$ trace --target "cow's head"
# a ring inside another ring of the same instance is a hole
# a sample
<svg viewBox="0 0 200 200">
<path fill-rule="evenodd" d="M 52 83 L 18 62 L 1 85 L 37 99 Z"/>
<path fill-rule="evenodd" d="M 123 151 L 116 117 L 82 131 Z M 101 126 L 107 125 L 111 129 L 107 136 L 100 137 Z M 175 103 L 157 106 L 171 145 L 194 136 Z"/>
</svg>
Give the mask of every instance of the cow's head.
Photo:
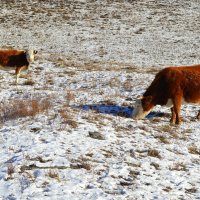
<svg viewBox="0 0 200 200">
<path fill-rule="evenodd" d="M 34 57 L 36 53 L 37 55 L 37 51 L 32 49 L 28 49 L 30 50 L 26 50 L 26 57 L 28 62 L 30 63 L 34 61 Z"/>
<path fill-rule="evenodd" d="M 137 99 L 135 103 L 134 111 L 133 116 L 134 119 L 142 119 L 149 114 L 152 109 L 153 109 L 154 105 L 152 101 L 153 100 L 152 96 L 144 96 L 137 98 Z"/>
</svg>

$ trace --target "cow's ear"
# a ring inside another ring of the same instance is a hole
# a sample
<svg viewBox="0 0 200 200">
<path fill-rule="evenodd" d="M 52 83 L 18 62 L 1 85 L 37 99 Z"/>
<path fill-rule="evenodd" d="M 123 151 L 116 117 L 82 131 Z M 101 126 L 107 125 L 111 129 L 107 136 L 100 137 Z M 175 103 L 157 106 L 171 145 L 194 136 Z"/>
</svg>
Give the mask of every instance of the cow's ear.
<svg viewBox="0 0 200 200">
<path fill-rule="evenodd" d="M 137 100 L 141 100 L 145 97 L 142 96 L 137 96 Z"/>
</svg>

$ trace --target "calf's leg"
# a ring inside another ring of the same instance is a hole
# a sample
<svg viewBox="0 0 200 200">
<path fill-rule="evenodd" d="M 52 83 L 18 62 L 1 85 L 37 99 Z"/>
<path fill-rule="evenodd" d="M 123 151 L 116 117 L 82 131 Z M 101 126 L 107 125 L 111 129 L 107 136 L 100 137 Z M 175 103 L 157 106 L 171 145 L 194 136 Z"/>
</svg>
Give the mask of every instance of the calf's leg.
<svg viewBox="0 0 200 200">
<path fill-rule="evenodd" d="M 22 72 L 23 67 L 24 66 L 20 67 L 17 67 L 15 72 L 16 76 L 16 84 L 17 86 L 18 82 L 20 75 L 21 70 Z"/>
<path fill-rule="evenodd" d="M 172 115 L 170 121 L 170 123 L 175 124 L 176 120 L 176 115 L 173 107 L 172 106 L 171 111 Z"/>
<path fill-rule="evenodd" d="M 176 116 L 175 119 L 176 117 L 175 124 L 180 125 L 181 121 L 180 114 L 181 107 L 182 97 L 181 95 L 178 95 L 173 99 L 173 103 L 174 107 L 173 105 L 174 112 Z M 173 117 L 173 112 L 172 115 Z"/>
</svg>

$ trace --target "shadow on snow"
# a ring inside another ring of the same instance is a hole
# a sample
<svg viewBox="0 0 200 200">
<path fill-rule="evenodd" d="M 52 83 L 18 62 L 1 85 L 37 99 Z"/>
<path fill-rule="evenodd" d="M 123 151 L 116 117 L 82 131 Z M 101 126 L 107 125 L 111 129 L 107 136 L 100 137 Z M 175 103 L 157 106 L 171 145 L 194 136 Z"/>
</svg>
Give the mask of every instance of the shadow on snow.
<svg viewBox="0 0 200 200">
<path fill-rule="evenodd" d="M 119 116 L 129 118 L 131 118 L 133 114 L 134 108 L 130 107 L 121 106 L 115 105 L 97 104 L 93 104 L 89 105 L 85 105 L 78 107 L 86 111 L 92 110 L 97 112 L 98 113 L 110 114 L 114 116 Z M 164 115 L 164 113 L 158 112 L 151 112 L 145 117 L 147 118 L 160 117 Z"/>
</svg>

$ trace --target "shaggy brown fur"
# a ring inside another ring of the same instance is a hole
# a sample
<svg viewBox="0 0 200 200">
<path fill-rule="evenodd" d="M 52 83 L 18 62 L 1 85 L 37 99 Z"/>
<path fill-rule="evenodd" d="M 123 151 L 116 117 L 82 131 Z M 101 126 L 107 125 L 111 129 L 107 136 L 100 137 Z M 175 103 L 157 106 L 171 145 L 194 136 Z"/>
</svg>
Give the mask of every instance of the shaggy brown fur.
<svg viewBox="0 0 200 200">
<path fill-rule="evenodd" d="M 17 75 L 16 82 L 18 82 L 18 77 L 20 76 L 20 72 L 29 68 L 30 62 L 29 56 L 35 57 L 34 56 L 35 53 L 36 55 L 37 51 L 31 51 L 31 54 L 33 55 L 29 55 L 30 53 L 29 51 L 13 50 L 0 50 L 0 69 L 6 70 L 10 70 L 14 69 L 15 71 L 16 77 Z"/>
<path fill-rule="evenodd" d="M 162 70 L 158 73 L 153 81 L 144 94 L 142 100 L 141 99 L 143 110 L 147 111 L 151 109 L 156 105 L 166 105 L 169 99 L 172 103 L 171 113 L 172 111 L 171 123 L 181 124 L 180 114 L 181 106 L 183 99 L 187 103 L 195 103 L 200 104 L 200 65 L 194 65 L 196 66 L 174 67 L 169 67 Z M 197 117 L 200 118 L 200 111 Z"/>
</svg>

